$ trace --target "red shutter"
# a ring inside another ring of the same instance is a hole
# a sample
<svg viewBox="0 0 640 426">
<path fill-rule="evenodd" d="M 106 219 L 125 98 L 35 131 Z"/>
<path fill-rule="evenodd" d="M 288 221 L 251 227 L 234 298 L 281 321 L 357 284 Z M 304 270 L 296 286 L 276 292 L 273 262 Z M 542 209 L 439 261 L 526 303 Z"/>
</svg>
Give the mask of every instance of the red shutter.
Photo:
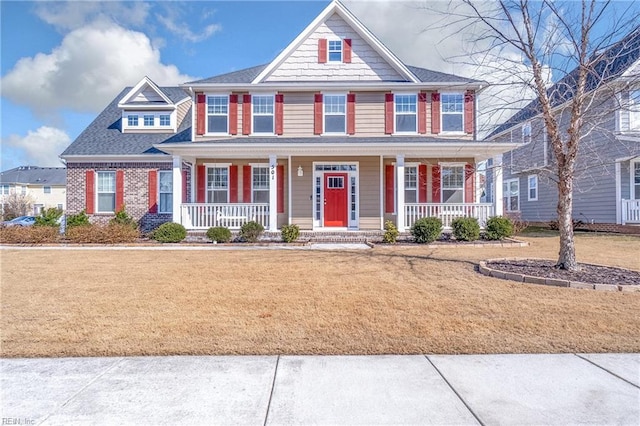
<svg viewBox="0 0 640 426">
<path fill-rule="evenodd" d="M 231 94 L 229 97 L 229 133 L 232 135 L 236 135 L 238 132 L 238 94 Z"/>
<path fill-rule="evenodd" d="M 422 134 L 426 134 L 426 122 L 427 118 L 426 109 L 427 97 L 426 93 L 419 93 L 418 96 L 418 133 Z"/>
<path fill-rule="evenodd" d="M 196 121 L 197 135 L 204 135 L 206 130 L 206 97 L 203 93 L 199 93 L 196 95 L 197 99 L 196 111 L 197 109 L 196 117 Z"/>
<path fill-rule="evenodd" d="M 418 198 L 418 203 L 427 203 L 427 165 L 421 163 L 418 168 L 418 191 L 419 189 Z"/>
<path fill-rule="evenodd" d="M 238 203 L 238 165 L 230 165 L 229 168 L 229 203 Z"/>
<path fill-rule="evenodd" d="M 352 40 L 350 39 L 344 39 L 343 42 L 343 62 L 346 63 L 351 63 L 352 49 Z"/>
<path fill-rule="evenodd" d="M 285 209 L 284 208 L 284 165 L 278 165 L 277 168 L 277 213 L 284 213 Z"/>
<path fill-rule="evenodd" d="M 465 164 L 465 176 L 464 203 L 474 203 L 475 193 L 474 183 L 475 175 L 475 170 L 473 164 Z"/>
<path fill-rule="evenodd" d="M 243 119 L 242 130 L 243 135 L 249 135 L 251 132 L 251 95 L 246 93 L 243 97 L 243 104 L 242 115 Z"/>
<path fill-rule="evenodd" d="M 326 63 L 327 61 L 327 39 L 319 39 L 318 42 L 318 63 Z"/>
<path fill-rule="evenodd" d="M 252 189 L 252 167 L 249 165 L 243 165 L 243 203 L 251 203 L 252 201 L 251 193 Z"/>
<path fill-rule="evenodd" d="M 284 94 L 275 94 L 275 131 L 276 135 L 283 135 L 283 108 Z"/>
<path fill-rule="evenodd" d="M 474 91 L 466 91 L 464 99 L 464 131 L 469 134 L 474 134 Z"/>
<path fill-rule="evenodd" d="M 206 203 L 206 169 L 205 165 L 197 165 L 197 184 L 196 203 Z"/>
<path fill-rule="evenodd" d="M 394 179 L 395 169 L 394 165 L 385 165 L 385 213 L 394 213 L 395 209 L 395 186 Z"/>
<path fill-rule="evenodd" d="M 189 199 L 188 194 L 188 188 L 187 181 L 188 175 L 186 170 L 182 170 L 181 174 L 182 176 L 182 201 L 183 203 L 187 203 Z"/>
<path fill-rule="evenodd" d="M 322 112 L 323 104 L 323 95 L 320 93 L 316 93 L 314 97 L 314 134 L 318 135 L 322 134 L 323 128 L 323 110 Z"/>
<path fill-rule="evenodd" d="M 85 181 L 86 191 L 85 210 L 87 214 L 93 214 L 95 207 L 95 172 L 92 170 L 86 170 L 86 177 Z"/>
<path fill-rule="evenodd" d="M 434 165 L 432 168 L 432 203 L 441 203 L 441 185 L 440 166 Z"/>
<path fill-rule="evenodd" d="M 393 134 L 394 128 L 394 93 L 385 93 L 385 134 Z"/>
<path fill-rule="evenodd" d="M 348 93 L 347 96 L 347 108 L 346 112 L 347 124 L 347 134 L 351 135 L 355 134 L 355 107 L 356 97 L 355 93 Z"/>
<path fill-rule="evenodd" d="M 148 173 L 148 212 L 154 214 L 158 212 L 158 171 L 154 170 L 150 170 Z"/>
<path fill-rule="evenodd" d="M 124 207 L 124 170 L 117 170 L 116 173 L 116 212 L 122 210 Z"/>
<path fill-rule="evenodd" d="M 432 93 L 431 97 L 432 101 L 431 108 L 431 123 L 432 127 L 431 132 L 433 134 L 440 134 L 440 94 L 436 92 L 437 93 Z"/>
</svg>

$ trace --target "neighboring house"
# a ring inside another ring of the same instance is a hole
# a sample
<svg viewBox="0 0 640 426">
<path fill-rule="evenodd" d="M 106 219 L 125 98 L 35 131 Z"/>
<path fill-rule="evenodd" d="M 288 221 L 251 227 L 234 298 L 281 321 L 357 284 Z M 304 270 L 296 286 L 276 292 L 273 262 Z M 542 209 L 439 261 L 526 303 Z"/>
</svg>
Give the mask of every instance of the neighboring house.
<svg viewBox="0 0 640 426">
<path fill-rule="evenodd" d="M 122 206 L 148 229 L 171 219 L 193 230 L 219 226 L 236 229 L 249 220 L 256 220 L 272 231 L 286 224 L 296 224 L 306 230 L 382 230 L 385 220 L 392 220 L 402 232 L 423 216 L 439 216 L 448 227 L 452 218 L 470 215 L 485 221 L 487 217 L 498 213 L 491 204 L 481 203 L 476 176 L 476 164 L 514 147 L 511 143 L 482 142 L 475 139 L 477 95 L 486 83 L 404 64 L 340 3 L 335 0 L 288 46 L 271 63 L 187 83 L 179 87 L 159 87 L 146 77 L 134 87 L 125 89 L 62 154 L 68 169 L 70 213 L 86 210 L 94 222 L 107 219 Z"/>
<path fill-rule="evenodd" d="M 584 118 L 584 128 L 576 166 L 573 199 L 573 218 L 588 224 L 600 224 L 602 229 L 616 229 L 605 224 L 640 224 L 640 28 L 636 28 L 633 32 L 604 51 L 602 60 L 595 67 L 587 82 L 587 88 L 594 88 L 586 102 L 590 107 Z M 505 213 L 519 215 L 528 222 L 544 222 L 557 219 L 557 186 L 554 178 L 555 162 L 541 115 L 540 103 L 536 99 L 491 133 L 486 141 L 519 143 L 518 147 L 502 156 L 502 177 L 499 172 L 500 161 L 489 160 L 487 167 L 495 172 L 488 174 L 488 198 L 503 204 Z M 561 129 L 566 129 L 570 112 L 566 103 L 571 100 L 575 70 L 548 89 Z"/>
<path fill-rule="evenodd" d="M 58 208 L 65 211 L 66 199 L 66 172 L 65 168 L 27 166 L 22 166 L 0 173 L 0 195 L 2 199 L 3 212 L 5 202 L 10 194 L 21 194 L 27 196 L 32 202 L 32 209 L 28 214 L 39 215 L 44 208 Z"/>
</svg>

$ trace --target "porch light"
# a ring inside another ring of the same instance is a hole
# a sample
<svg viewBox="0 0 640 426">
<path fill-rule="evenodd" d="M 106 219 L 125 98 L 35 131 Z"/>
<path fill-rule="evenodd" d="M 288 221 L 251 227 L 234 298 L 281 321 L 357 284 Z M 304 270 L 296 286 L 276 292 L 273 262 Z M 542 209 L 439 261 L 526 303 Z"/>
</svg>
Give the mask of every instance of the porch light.
<svg viewBox="0 0 640 426">
<path fill-rule="evenodd" d="M 302 177 L 304 174 L 302 166 L 299 166 L 297 169 L 297 176 Z"/>
</svg>

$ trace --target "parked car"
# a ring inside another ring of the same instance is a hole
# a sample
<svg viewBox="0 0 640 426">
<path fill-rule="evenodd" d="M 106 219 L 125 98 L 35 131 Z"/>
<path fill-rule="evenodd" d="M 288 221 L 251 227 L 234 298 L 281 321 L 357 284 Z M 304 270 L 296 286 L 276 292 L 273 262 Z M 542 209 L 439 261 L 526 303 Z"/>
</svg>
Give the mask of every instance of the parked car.
<svg viewBox="0 0 640 426">
<path fill-rule="evenodd" d="M 8 221 L 3 221 L 1 224 L 2 227 L 21 226 L 21 227 L 34 225 L 36 217 L 32 216 L 20 216 Z"/>
</svg>

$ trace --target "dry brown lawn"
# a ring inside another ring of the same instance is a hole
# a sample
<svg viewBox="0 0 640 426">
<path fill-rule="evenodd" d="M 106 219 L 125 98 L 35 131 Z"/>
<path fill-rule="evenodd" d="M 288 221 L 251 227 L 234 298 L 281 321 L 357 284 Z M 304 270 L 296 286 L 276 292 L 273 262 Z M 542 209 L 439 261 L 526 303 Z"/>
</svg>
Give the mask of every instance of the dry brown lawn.
<svg viewBox="0 0 640 426">
<path fill-rule="evenodd" d="M 473 270 L 478 260 L 506 256 L 554 258 L 558 248 L 557 237 L 529 237 L 530 247 L 502 248 L 472 248 L 380 247 L 365 251 L 150 251 L 128 250 L 119 251 L 1 250 L 1 353 L 2 357 L 203 354 L 342 354 L 640 352 L 640 293 L 601 292 L 522 284 L 482 276 Z M 640 269 L 640 238 L 619 236 L 585 235 L 576 238 L 579 261 Z"/>
</svg>

